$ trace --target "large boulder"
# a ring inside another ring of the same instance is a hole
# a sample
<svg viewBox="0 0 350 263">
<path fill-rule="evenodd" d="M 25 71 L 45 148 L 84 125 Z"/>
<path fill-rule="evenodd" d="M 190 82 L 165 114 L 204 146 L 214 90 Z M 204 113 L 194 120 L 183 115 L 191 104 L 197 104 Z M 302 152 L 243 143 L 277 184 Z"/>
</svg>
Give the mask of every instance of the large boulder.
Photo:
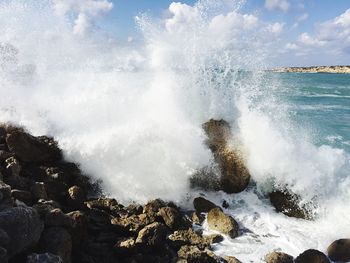
<svg viewBox="0 0 350 263">
<path fill-rule="evenodd" d="M 238 237 L 239 233 L 239 228 L 238 224 L 231 216 L 227 215 L 219 208 L 215 208 L 211 210 L 210 210 L 207 217 L 208 225 L 210 229 L 218 231 L 229 236 L 232 238 Z"/>
<path fill-rule="evenodd" d="M 60 150 L 57 146 L 57 143 L 52 139 L 44 136 L 40 137 L 36 137 L 32 136 L 27 133 L 20 131 L 15 131 L 7 135 L 6 139 L 7 145 L 10 151 L 16 154 L 16 155 L 21 161 L 28 162 L 44 162 L 57 161 L 62 159 L 62 155 Z"/>
<path fill-rule="evenodd" d="M 306 206 L 301 206 L 299 205 L 300 201 L 300 197 L 299 196 L 294 194 L 287 191 L 275 191 L 269 194 L 270 200 L 273 206 L 275 207 L 276 211 L 280 212 L 290 217 L 292 217 L 304 219 L 312 219 L 312 215 L 308 210 Z"/>
<path fill-rule="evenodd" d="M 210 201 L 202 197 L 198 197 L 193 200 L 193 204 L 195 209 L 198 214 L 203 213 L 207 213 L 212 209 L 218 207 L 217 205 Z"/>
<path fill-rule="evenodd" d="M 310 249 L 305 251 L 296 258 L 294 262 L 297 263 L 330 263 L 330 261 L 327 257 L 326 255 L 319 251 L 314 249 Z"/>
<path fill-rule="evenodd" d="M 350 262 L 350 239 L 340 239 L 335 241 L 328 247 L 327 252 L 329 257 L 332 261 L 339 262 Z"/>
<path fill-rule="evenodd" d="M 265 257 L 265 262 L 270 263 L 292 263 L 294 262 L 293 257 L 285 253 L 279 252 L 274 252 L 267 254 Z"/>
<path fill-rule="evenodd" d="M 10 257 L 24 251 L 29 248 L 35 245 L 39 241 L 43 228 L 43 223 L 40 219 L 39 215 L 35 209 L 27 207 L 16 207 L 7 209 L 0 212 L 0 225 L 3 230 L 7 233 L 10 238 L 10 242 L 4 247 L 7 249 L 8 256 Z"/>
</svg>

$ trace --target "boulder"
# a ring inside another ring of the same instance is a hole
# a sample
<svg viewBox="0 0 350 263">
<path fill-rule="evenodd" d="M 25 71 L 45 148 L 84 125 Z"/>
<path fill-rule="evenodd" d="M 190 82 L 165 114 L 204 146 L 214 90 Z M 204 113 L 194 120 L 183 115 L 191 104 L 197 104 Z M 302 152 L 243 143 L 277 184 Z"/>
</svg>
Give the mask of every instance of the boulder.
<svg viewBox="0 0 350 263">
<path fill-rule="evenodd" d="M 38 242 L 43 229 L 43 223 L 40 219 L 39 215 L 35 209 L 27 207 L 16 207 L 7 209 L 0 212 L 0 225 L 3 230 L 7 233 L 10 238 L 10 242 L 6 246 L 8 256 L 10 257 L 19 253 L 33 246 Z"/>
<path fill-rule="evenodd" d="M 36 182 L 32 185 L 31 190 L 31 192 L 34 198 L 38 200 L 41 199 L 47 199 L 48 197 L 46 191 L 45 184 L 42 182 Z"/>
<path fill-rule="evenodd" d="M 21 160 L 25 162 L 43 162 L 58 161 L 62 159 L 62 155 L 60 150 L 57 146 L 57 143 L 53 139 L 44 136 L 40 137 L 35 137 L 28 134 L 22 131 L 15 131 L 7 135 L 6 139 L 7 145 L 10 151 L 14 153 Z"/>
<path fill-rule="evenodd" d="M 75 222 L 74 221 L 71 217 L 63 213 L 62 210 L 57 208 L 58 209 L 54 209 L 48 212 L 45 217 L 45 226 L 59 226 L 63 227 L 72 228 L 73 227 Z"/>
<path fill-rule="evenodd" d="M 321 252 L 317 250 L 311 249 L 305 251 L 296 258 L 294 262 L 297 263 L 330 263 L 330 262 L 326 255 Z"/>
<path fill-rule="evenodd" d="M 58 256 L 50 253 L 45 253 L 43 254 L 32 254 L 27 257 L 27 259 L 26 263 L 64 263 L 62 259 Z"/>
<path fill-rule="evenodd" d="M 340 239 L 335 241 L 328 247 L 327 251 L 328 255 L 328 256 L 332 261 L 339 262 L 350 262 L 350 239 Z"/>
<path fill-rule="evenodd" d="M 156 222 L 153 223 L 145 227 L 139 232 L 136 240 L 136 244 L 138 244 L 145 247 L 145 246 L 149 248 L 158 248 L 164 246 L 165 241 L 166 239 L 167 231 L 166 227 L 162 223 Z"/>
<path fill-rule="evenodd" d="M 158 214 L 163 220 L 168 227 L 173 230 L 180 229 L 186 229 L 190 227 L 191 225 L 190 221 L 185 219 L 177 209 L 172 207 L 161 207 L 159 210 Z"/>
<path fill-rule="evenodd" d="M 200 250 L 197 246 L 193 246 L 185 245 L 180 248 L 178 252 L 178 257 L 181 259 L 185 259 L 187 263 L 217 263 L 221 262 L 221 260 L 207 250 Z"/>
<path fill-rule="evenodd" d="M 193 212 L 189 215 L 191 220 L 193 224 L 201 225 L 205 219 L 205 216 L 202 214 L 197 212 Z"/>
<path fill-rule="evenodd" d="M 270 263 L 292 263 L 294 262 L 293 257 L 287 254 L 280 252 L 274 252 L 267 254 L 265 257 L 265 262 Z"/>
<path fill-rule="evenodd" d="M 194 199 L 193 202 L 194 207 L 197 213 L 207 213 L 212 209 L 217 207 L 217 205 L 216 205 L 210 201 L 202 197 L 198 197 Z"/>
<path fill-rule="evenodd" d="M 208 225 L 210 229 L 218 231 L 229 236 L 232 238 L 238 237 L 239 233 L 239 228 L 238 224 L 231 216 L 227 215 L 219 208 L 215 208 L 210 210 L 207 217 Z"/>
<path fill-rule="evenodd" d="M 73 186 L 68 189 L 69 198 L 68 201 L 70 205 L 71 206 L 75 208 L 82 208 L 84 204 L 84 201 L 86 201 L 86 195 L 83 189 L 78 186 Z"/>
<path fill-rule="evenodd" d="M 301 206 L 299 205 L 300 199 L 300 197 L 287 191 L 275 191 L 271 193 L 270 192 L 269 197 L 271 202 L 274 207 L 275 207 L 276 211 L 280 212 L 290 217 L 292 217 L 304 219 L 312 219 L 312 216 L 308 211 L 305 206 Z"/>
<path fill-rule="evenodd" d="M 40 240 L 40 247 L 41 251 L 51 253 L 60 257 L 64 263 L 70 263 L 71 261 L 72 241 L 71 236 L 67 230 L 61 227 L 51 227 L 44 230 Z"/>
<path fill-rule="evenodd" d="M 202 125 L 202 127 L 205 132 L 207 136 L 206 144 L 210 149 L 212 152 L 216 152 L 226 146 L 227 142 L 231 136 L 231 129 L 229 124 L 224 120 L 218 120 L 210 119 L 210 120 Z"/>
</svg>

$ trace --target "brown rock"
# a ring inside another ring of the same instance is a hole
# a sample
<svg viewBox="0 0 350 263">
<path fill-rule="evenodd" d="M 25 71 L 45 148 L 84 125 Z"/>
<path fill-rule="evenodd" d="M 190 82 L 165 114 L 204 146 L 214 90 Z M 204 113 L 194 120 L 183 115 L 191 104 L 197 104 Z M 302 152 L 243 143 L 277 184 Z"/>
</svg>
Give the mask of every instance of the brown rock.
<svg viewBox="0 0 350 263">
<path fill-rule="evenodd" d="M 242 262 L 237 259 L 237 258 L 230 256 L 225 256 L 224 259 L 225 261 L 223 262 L 228 263 L 240 263 Z"/>
<path fill-rule="evenodd" d="M 187 263 L 219 263 L 220 261 L 219 259 L 214 256 L 216 255 L 211 254 L 210 251 L 204 251 L 200 250 L 197 246 L 192 246 L 184 245 L 186 246 L 182 246 L 178 252 L 178 257 L 186 260 Z"/>
<path fill-rule="evenodd" d="M 167 232 L 166 227 L 162 224 L 158 222 L 155 222 L 145 227 L 139 232 L 135 243 L 144 246 L 151 248 L 158 248 L 164 246 L 164 245 L 166 238 Z"/>
<path fill-rule="evenodd" d="M 150 214 L 156 214 L 159 210 L 161 207 L 165 207 L 166 205 L 166 204 L 163 200 L 159 199 L 155 199 L 150 201 L 144 206 L 143 213 Z"/>
<path fill-rule="evenodd" d="M 153 223 L 155 220 L 155 218 L 146 214 L 142 214 L 138 215 L 132 215 L 128 217 L 116 217 L 111 220 L 111 224 L 114 225 L 124 228 L 127 231 L 133 232 L 137 232 L 147 225 Z"/>
<path fill-rule="evenodd" d="M 237 237 L 239 234 L 239 228 L 238 224 L 231 216 L 224 214 L 220 208 L 215 208 L 211 210 L 210 210 L 207 217 L 208 225 L 212 230 L 215 230 L 227 235 L 233 238 Z"/>
<path fill-rule="evenodd" d="M 84 190 L 77 186 L 73 186 L 68 189 L 69 197 L 69 204 L 74 207 L 77 208 L 82 208 L 86 199 L 86 195 L 84 191 Z"/>
<path fill-rule="evenodd" d="M 265 257 L 265 261 L 268 263 L 293 263 L 293 257 L 287 254 L 280 252 L 274 252 L 267 254 Z"/>
<path fill-rule="evenodd" d="M 229 125 L 226 121 L 222 120 L 223 119 L 219 120 L 210 119 L 209 122 L 204 123 L 202 126 L 203 130 L 204 130 L 208 137 L 206 143 L 211 150 L 211 151 L 215 152 L 219 150 L 226 146 L 227 142 L 231 135 L 231 129 Z"/>
<path fill-rule="evenodd" d="M 201 225 L 205 219 L 205 216 L 203 214 L 195 212 L 192 212 L 190 215 L 191 221 L 195 224 Z"/>
<path fill-rule="evenodd" d="M 329 257 L 332 261 L 339 262 L 349 262 L 350 260 L 350 239 L 340 239 L 335 241 L 328 247 L 327 252 Z"/>
<path fill-rule="evenodd" d="M 311 249 L 305 251 L 296 258 L 294 262 L 297 263 L 330 263 L 330 262 L 326 255 L 325 255 L 321 252 L 317 250 Z"/>
<path fill-rule="evenodd" d="M 128 254 L 135 253 L 137 249 L 137 247 L 134 238 L 130 237 L 131 238 L 125 238 L 118 240 L 114 247 L 115 252 L 119 254 Z"/>
<path fill-rule="evenodd" d="M 194 207 L 197 213 L 206 213 L 210 211 L 212 209 L 217 207 L 217 205 L 216 205 L 210 201 L 202 197 L 198 197 L 194 199 L 193 202 Z"/>
<path fill-rule="evenodd" d="M 175 208 L 171 207 L 163 207 L 159 209 L 158 215 L 162 217 L 165 223 L 169 228 L 174 230 L 177 229 L 186 229 L 190 227 L 191 225 L 191 223 L 183 217 L 179 211 Z"/>
<path fill-rule="evenodd" d="M 74 211 L 67 214 L 73 221 L 73 227 L 71 230 L 73 247 L 76 247 L 80 245 L 82 241 L 86 239 L 88 234 L 87 230 L 88 228 L 88 219 L 86 215 L 83 212 L 79 211 Z"/>
</svg>

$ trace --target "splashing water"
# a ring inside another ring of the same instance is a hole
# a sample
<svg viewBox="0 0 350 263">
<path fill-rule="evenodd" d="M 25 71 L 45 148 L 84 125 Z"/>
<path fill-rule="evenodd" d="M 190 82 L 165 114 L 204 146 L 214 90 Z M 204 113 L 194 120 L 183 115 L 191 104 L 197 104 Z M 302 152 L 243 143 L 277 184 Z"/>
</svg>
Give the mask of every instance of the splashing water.
<svg viewBox="0 0 350 263">
<path fill-rule="evenodd" d="M 141 201 L 157 197 L 180 202 L 195 194 L 188 188 L 188 179 L 193 171 L 208 164 L 212 158 L 210 152 L 203 144 L 204 137 L 201 124 L 211 118 L 225 118 L 233 128 L 234 138 L 245 152 L 249 169 L 257 187 L 241 194 L 230 196 L 220 193 L 205 193 L 219 202 L 225 197 L 231 204 L 229 211 L 245 230 L 242 236 L 234 240 L 227 240 L 216 246 L 218 254 L 233 255 L 245 262 L 257 262 L 271 250 L 280 249 L 295 256 L 307 248 L 325 249 L 332 240 L 349 235 L 350 187 L 350 159 L 347 150 L 315 142 L 313 131 L 306 125 L 300 125 L 289 115 L 293 102 L 287 102 L 286 87 L 278 78 L 256 70 L 263 68 L 278 44 L 270 25 L 254 15 L 239 12 L 244 1 L 199 1 L 193 6 L 173 2 L 169 7 L 169 17 L 162 19 L 152 18 L 145 14 L 135 18 L 143 36 L 143 43 L 135 46 L 122 45 L 96 29 L 89 31 L 76 29 L 80 20 L 72 20 L 55 12 L 55 1 L 6 1 L 0 4 L 0 105 L 0 120 L 23 125 L 35 134 L 50 134 L 59 141 L 67 159 L 80 163 L 83 170 L 97 179 L 102 179 L 105 191 L 125 202 L 132 200 Z M 313 199 L 319 204 L 319 218 L 314 222 L 292 219 L 275 213 L 263 195 L 274 185 L 287 185 L 306 201 Z M 95 13 L 89 10 L 90 22 Z"/>
</svg>

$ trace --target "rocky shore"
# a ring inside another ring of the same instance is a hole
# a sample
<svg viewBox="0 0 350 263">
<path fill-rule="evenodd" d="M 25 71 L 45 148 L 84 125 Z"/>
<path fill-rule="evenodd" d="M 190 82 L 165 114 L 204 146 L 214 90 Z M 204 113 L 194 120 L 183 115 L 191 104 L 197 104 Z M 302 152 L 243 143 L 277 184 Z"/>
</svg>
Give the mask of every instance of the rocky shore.
<svg viewBox="0 0 350 263">
<path fill-rule="evenodd" d="M 45 136 L 35 137 L 27 133 L 24 129 L 3 124 L 0 128 L 0 263 L 10 262 L 43 263 L 100 263 L 119 262 L 152 263 L 163 262 L 202 263 L 221 262 L 236 263 L 241 261 L 232 256 L 218 257 L 212 250 L 212 244 L 221 242 L 224 236 L 236 238 L 242 235 L 239 223 L 231 216 L 225 213 L 228 203 L 216 204 L 200 196 L 193 199 L 193 210 L 185 210 L 173 203 L 158 199 L 152 200 L 145 204 L 136 204 L 122 205 L 115 199 L 101 195 L 100 187 L 81 172 L 78 165 L 65 161 L 54 139 Z M 230 134 L 230 126 L 224 120 L 211 120 L 202 126 L 208 136 L 207 144 L 213 154 L 220 176 L 215 176 L 210 167 L 205 167 L 191 178 L 192 187 L 213 190 L 221 190 L 232 194 L 244 191 L 251 181 L 249 171 L 244 165 L 244 156 L 237 150 L 230 148 L 227 141 Z M 345 262 L 350 261 L 350 239 L 340 239 L 329 245 L 326 255 L 319 251 L 311 249 L 303 252 L 296 258 L 281 252 L 272 252 L 264 257 L 267 263 L 282 263 L 293 262 L 302 263 Z M 306 206 L 298 206 L 298 197 L 287 189 L 282 191 L 277 189 L 269 194 L 272 206 L 287 216 L 302 218 L 301 220 L 312 220 L 313 216 Z M 219 234 L 203 235 L 201 226 L 204 221 Z"/>
<path fill-rule="evenodd" d="M 305 73 L 332 73 L 345 74 L 349 74 L 350 72 L 350 66 L 312 66 L 310 67 L 288 67 L 278 68 L 270 70 L 268 71 L 275 72 L 286 72 Z"/>
</svg>

